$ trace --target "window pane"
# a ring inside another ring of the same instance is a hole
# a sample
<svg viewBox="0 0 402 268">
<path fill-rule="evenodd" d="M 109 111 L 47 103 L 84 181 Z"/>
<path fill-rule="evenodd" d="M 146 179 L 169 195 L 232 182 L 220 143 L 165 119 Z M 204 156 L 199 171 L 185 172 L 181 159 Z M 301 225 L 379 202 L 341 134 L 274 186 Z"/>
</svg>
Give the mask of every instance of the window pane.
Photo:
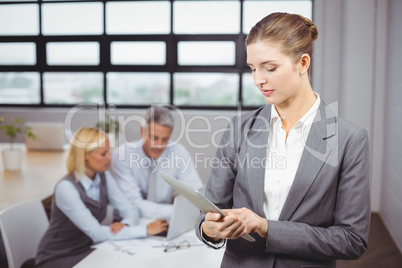
<svg viewBox="0 0 402 268">
<path fill-rule="evenodd" d="M 99 44 L 98 42 L 50 42 L 46 44 L 47 65 L 98 65 L 100 61 Z"/>
<path fill-rule="evenodd" d="M 243 106 L 260 106 L 265 105 L 267 104 L 265 100 L 265 98 L 258 88 L 255 86 L 252 75 L 251 73 L 244 73 L 242 76 L 242 96 Z"/>
<path fill-rule="evenodd" d="M 107 82 L 108 102 L 111 104 L 143 105 L 156 104 L 169 104 L 169 99 L 170 77 L 169 73 L 116 73 L 112 72 L 107 74 Z"/>
<path fill-rule="evenodd" d="M 232 34 L 236 34 L 240 32 L 240 5 L 239 1 L 174 1 L 174 34 L 212 34 L 217 33 Z"/>
<path fill-rule="evenodd" d="M 136 2 L 108 2 L 106 5 L 106 30 L 107 34 L 166 34 L 170 33 L 170 5 L 169 1 L 138 1 Z"/>
<path fill-rule="evenodd" d="M 3 4 L 5 5 L 0 5 L 0 35 L 39 35 L 39 9 L 37 4 L 29 4 L 9 5 Z"/>
<path fill-rule="evenodd" d="M 98 103 L 103 101 L 103 73 L 44 73 L 43 77 L 44 91 L 44 102 L 47 104 L 75 104 L 85 102 Z"/>
<path fill-rule="evenodd" d="M 312 18 L 312 0 L 302 1 L 249 1 L 245 0 L 243 4 L 243 33 L 249 33 L 250 29 L 259 21 L 263 18 L 271 13 L 276 12 L 283 12 L 299 14 L 304 16 L 310 19 Z"/>
<path fill-rule="evenodd" d="M 0 74 L 0 103 L 5 104 L 36 104 L 40 103 L 40 77 L 39 73 L 23 72 L 19 73 L 13 72 L 4 72 Z"/>
<path fill-rule="evenodd" d="M 26 43 L 0 43 L 0 65 L 36 65 L 36 43 Z"/>
<path fill-rule="evenodd" d="M 230 41 L 226 42 L 189 42 L 178 42 L 178 61 L 179 65 L 235 65 L 235 43 Z"/>
<path fill-rule="evenodd" d="M 103 4 L 96 2 L 94 3 L 50 3 L 42 5 L 42 31 L 44 35 L 68 35 L 103 34 Z"/>
<path fill-rule="evenodd" d="M 238 74 L 226 73 L 174 73 L 174 105 L 191 105 L 198 106 L 196 105 L 217 106 L 236 106 L 238 99 L 238 87 L 239 79 Z"/>
<path fill-rule="evenodd" d="M 111 63 L 115 65 L 121 64 L 122 65 L 164 65 L 166 62 L 166 42 L 111 42 Z"/>
</svg>

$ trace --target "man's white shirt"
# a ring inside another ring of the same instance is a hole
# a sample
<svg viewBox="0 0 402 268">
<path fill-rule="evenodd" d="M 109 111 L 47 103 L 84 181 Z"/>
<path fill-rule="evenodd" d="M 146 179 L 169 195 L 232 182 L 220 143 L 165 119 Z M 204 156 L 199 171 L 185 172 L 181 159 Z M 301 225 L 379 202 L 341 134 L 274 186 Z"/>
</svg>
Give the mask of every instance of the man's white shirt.
<svg viewBox="0 0 402 268">
<path fill-rule="evenodd" d="M 111 171 L 121 189 L 132 204 L 140 208 L 141 216 L 145 218 L 161 218 L 170 219 L 172 211 L 172 201 L 175 194 L 173 188 L 164 181 L 159 175 L 162 172 L 174 177 L 195 189 L 200 189 L 203 185 L 194 166 L 190 153 L 180 144 L 175 144 L 169 143 L 160 158 L 154 159 L 156 166 L 153 166 L 151 160 L 145 153 L 143 149 L 143 139 L 140 140 L 122 145 L 115 149 L 112 155 Z M 156 202 L 150 201 L 146 199 L 148 192 L 148 179 L 151 172 L 156 172 L 157 177 L 156 186 Z"/>
</svg>

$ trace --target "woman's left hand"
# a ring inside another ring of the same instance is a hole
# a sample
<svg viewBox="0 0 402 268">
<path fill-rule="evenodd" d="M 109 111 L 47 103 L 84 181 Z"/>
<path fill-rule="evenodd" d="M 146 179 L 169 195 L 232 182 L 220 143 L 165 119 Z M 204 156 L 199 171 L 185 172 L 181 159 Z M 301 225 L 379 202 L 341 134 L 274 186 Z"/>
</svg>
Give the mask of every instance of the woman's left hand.
<svg viewBox="0 0 402 268">
<path fill-rule="evenodd" d="M 126 225 L 120 222 L 115 222 L 110 225 L 110 229 L 113 234 L 115 234 L 125 227 Z"/>
<path fill-rule="evenodd" d="M 239 209 L 231 209 L 231 211 L 235 213 L 243 220 L 243 224 L 245 224 L 248 231 L 249 232 L 254 232 L 258 233 L 261 237 L 266 238 L 268 237 L 268 223 L 267 219 L 261 217 L 249 209 L 245 208 L 241 208 Z"/>
</svg>

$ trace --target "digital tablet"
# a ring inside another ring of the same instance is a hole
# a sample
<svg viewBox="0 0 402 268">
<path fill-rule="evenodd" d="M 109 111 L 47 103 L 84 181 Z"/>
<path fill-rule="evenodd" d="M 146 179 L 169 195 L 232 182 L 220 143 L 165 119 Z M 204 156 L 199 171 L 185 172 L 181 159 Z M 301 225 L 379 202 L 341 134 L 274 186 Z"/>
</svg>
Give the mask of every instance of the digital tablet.
<svg viewBox="0 0 402 268">
<path fill-rule="evenodd" d="M 224 212 L 221 210 L 208 199 L 197 190 L 191 188 L 180 181 L 164 173 L 160 173 L 160 176 L 178 192 L 191 202 L 194 205 L 204 213 L 212 212 L 215 213 L 219 213 L 223 217 L 225 216 Z M 247 240 L 247 241 L 254 242 L 255 240 L 251 235 L 246 234 L 241 237 Z"/>
</svg>

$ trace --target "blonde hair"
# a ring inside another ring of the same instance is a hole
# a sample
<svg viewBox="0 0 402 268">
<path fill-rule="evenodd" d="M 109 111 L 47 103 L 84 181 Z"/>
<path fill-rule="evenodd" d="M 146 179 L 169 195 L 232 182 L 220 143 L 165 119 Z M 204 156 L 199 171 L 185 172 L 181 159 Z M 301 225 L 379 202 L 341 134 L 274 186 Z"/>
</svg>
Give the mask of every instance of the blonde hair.
<svg viewBox="0 0 402 268">
<path fill-rule="evenodd" d="M 315 25 L 307 18 L 297 14 L 279 13 L 272 13 L 262 19 L 254 26 L 252 28 L 246 39 L 246 46 L 257 42 L 258 41 L 268 41 L 281 44 L 282 53 L 292 58 L 294 62 L 297 62 L 303 54 L 307 53 L 312 58 L 313 42 L 318 36 L 318 31 Z"/>
<path fill-rule="evenodd" d="M 107 136 L 104 132 L 99 130 L 95 128 L 85 127 L 81 127 L 75 134 L 73 138 L 70 142 L 70 148 L 68 153 L 66 162 L 67 170 L 69 175 L 73 175 L 76 173 L 79 175 L 85 175 L 85 158 L 86 154 L 95 149 L 100 147 L 104 145 L 107 138 Z"/>
</svg>

